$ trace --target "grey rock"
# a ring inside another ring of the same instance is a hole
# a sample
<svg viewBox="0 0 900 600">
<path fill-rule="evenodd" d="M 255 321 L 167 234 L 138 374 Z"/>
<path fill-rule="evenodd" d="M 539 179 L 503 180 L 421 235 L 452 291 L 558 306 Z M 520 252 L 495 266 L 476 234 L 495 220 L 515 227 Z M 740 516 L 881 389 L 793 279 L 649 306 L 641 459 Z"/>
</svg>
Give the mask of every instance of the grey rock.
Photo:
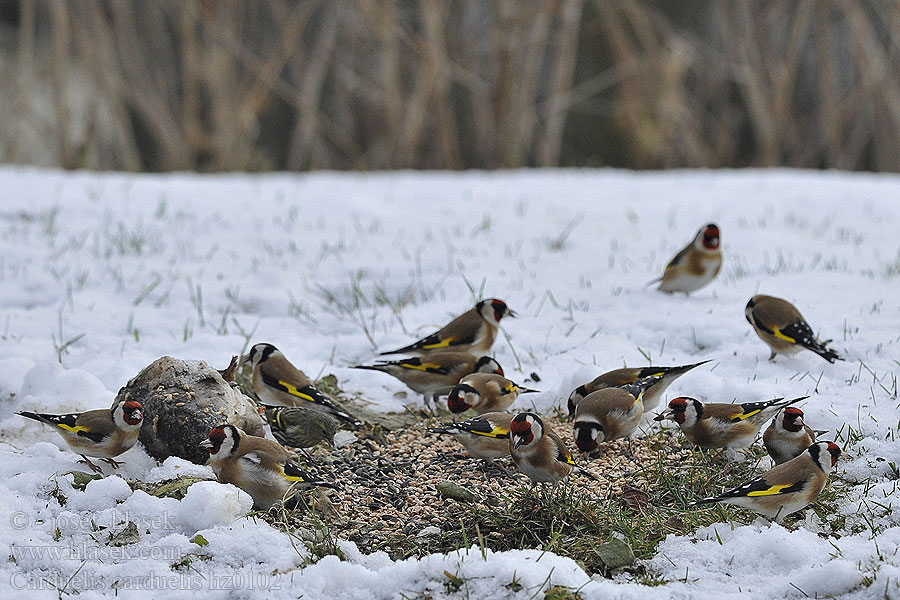
<svg viewBox="0 0 900 600">
<path fill-rule="evenodd" d="M 631 565 L 635 562 L 635 557 L 632 548 L 625 542 L 617 538 L 613 538 L 608 542 L 602 543 L 595 548 L 595 551 L 607 569 L 611 570 L 620 568 Z"/>
<path fill-rule="evenodd" d="M 140 535 L 135 522 L 129 521 L 126 526 L 120 531 L 111 533 L 108 540 L 108 545 L 118 547 L 134 544 L 140 541 Z"/>
<path fill-rule="evenodd" d="M 475 502 L 476 496 L 474 493 L 463 487 L 450 481 L 443 480 L 436 483 L 436 489 L 441 496 L 463 502 L 470 503 Z"/>
<path fill-rule="evenodd" d="M 144 369 L 119 390 L 114 403 L 124 400 L 140 401 L 144 410 L 144 420 L 139 439 L 151 456 L 161 460 L 175 455 L 198 464 L 205 464 L 209 457 L 208 451 L 198 445 L 208 436 L 211 429 L 224 423 L 235 425 L 251 435 L 264 436 L 263 421 L 256 411 L 254 403 L 223 378 L 221 373 L 202 361 L 183 360 L 164 356 Z"/>
</svg>

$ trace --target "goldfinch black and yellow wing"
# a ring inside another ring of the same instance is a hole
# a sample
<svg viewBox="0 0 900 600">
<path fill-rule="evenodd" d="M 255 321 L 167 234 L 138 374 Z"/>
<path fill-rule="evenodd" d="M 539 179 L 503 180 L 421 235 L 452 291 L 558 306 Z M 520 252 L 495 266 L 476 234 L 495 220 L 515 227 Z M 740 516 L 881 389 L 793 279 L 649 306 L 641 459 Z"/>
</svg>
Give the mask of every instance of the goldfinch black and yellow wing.
<svg viewBox="0 0 900 600">
<path fill-rule="evenodd" d="M 311 403 L 317 406 L 341 420 L 356 426 L 362 425 L 362 422 L 339 407 L 320 391 L 312 385 L 300 386 L 299 387 L 264 372 L 261 372 L 261 377 L 264 384 L 271 388 L 288 394 L 294 397 Z"/>
<path fill-rule="evenodd" d="M 754 497 L 771 496 L 800 492 L 804 490 L 808 481 L 806 478 L 787 483 L 773 484 L 767 481 L 765 475 L 750 480 L 739 486 L 714 497 L 705 498 L 694 503 L 699 505 L 718 502 L 738 498 L 746 497 L 750 498 Z"/>
<path fill-rule="evenodd" d="M 488 419 L 480 416 L 457 423 L 446 424 L 441 427 L 435 428 L 430 428 L 429 431 L 435 433 L 446 433 L 453 434 L 462 432 L 485 437 L 501 439 L 509 439 L 509 426 L 503 427 L 493 423 Z"/>
<path fill-rule="evenodd" d="M 306 486 L 328 487 L 337 489 L 337 486 L 333 483 L 318 479 L 312 476 L 303 470 L 298 465 L 288 460 L 283 466 L 281 476 L 290 483 Z"/>
<path fill-rule="evenodd" d="M 22 416 L 28 418 L 56 427 L 64 436 L 68 435 L 82 437 L 90 440 L 96 443 L 100 443 L 112 433 L 113 430 L 111 418 L 109 423 L 110 427 L 97 427 L 84 423 L 84 419 L 78 420 L 82 417 L 82 413 L 75 413 L 58 415 L 33 413 L 33 412 L 22 411 L 17 413 Z"/>
</svg>

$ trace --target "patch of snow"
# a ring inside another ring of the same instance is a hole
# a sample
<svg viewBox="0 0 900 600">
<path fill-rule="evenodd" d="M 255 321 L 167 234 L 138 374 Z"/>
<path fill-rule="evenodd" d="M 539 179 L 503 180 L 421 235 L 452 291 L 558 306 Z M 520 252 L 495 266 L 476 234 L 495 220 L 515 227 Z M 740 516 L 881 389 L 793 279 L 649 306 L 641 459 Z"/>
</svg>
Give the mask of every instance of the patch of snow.
<svg viewBox="0 0 900 600">
<path fill-rule="evenodd" d="M 335 598 L 533 598 L 549 585 L 567 585 L 586 598 L 753 598 L 835 596 L 900 598 L 897 388 L 900 306 L 896 301 L 900 269 L 899 176 L 774 170 L 641 173 L 607 170 L 203 176 L 74 173 L 0 167 L 0 418 L 0 555 L 14 557 L 0 568 L 0 594 L 56 598 L 55 585 L 79 596 L 184 598 L 186 591 L 208 597 Z M 668 583 L 646 588 L 622 574 L 611 580 L 590 578 L 573 560 L 534 550 L 482 554 L 480 548 L 394 561 L 383 553 L 364 555 L 349 541 L 338 541 L 346 560 L 331 556 L 315 561 L 299 541 L 249 515 L 246 493 L 212 481 L 193 484 L 183 501 L 130 490 L 125 479 L 159 482 L 181 476 L 213 479 L 211 469 L 172 457 L 159 466 L 139 445 L 121 456 L 121 470 L 99 463 L 106 477 L 78 490 L 69 471 L 85 469 L 51 427 L 16 416 L 18 410 L 60 413 L 109 407 L 118 389 L 152 361 L 166 354 L 222 367 L 249 342 L 272 342 L 310 376 L 336 375 L 343 390 L 377 411 L 420 407 L 422 399 L 386 374 L 350 368 L 377 360 L 377 352 L 407 344 L 471 307 L 478 295 L 503 298 L 521 316 L 507 322 L 492 351 L 510 378 L 520 383 L 538 372 L 540 393 L 523 395 L 514 406 L 545 411 L 562 406 L 573 387 L 620 366 L 671 365 L 714 359 L 673 383 L 665 396 L 689 395 L 705 401 L 743 402 L 810 395 L 802 404 L 808 424 L 849 445 L 834 474 L 855 485 L 831 519 L 843 520 L 841 537 L 819 537 L 832 527 L 808 512 L 795 531 L 757 521 L 750 525 L 720 524 L 662 542 L 645 567 Z M 769 351 L 746 324 L 742 308 L 755 292 L 791 300 L 846 360 L 830 365 L 810 352 L 768 361 Z M 725 264 L 716 282 L 688 297 L 663 295 L 646 286 L 709 220 L 721 226 Z M 457 590 L 445 572 L 464 582 Z"/>
</svg>

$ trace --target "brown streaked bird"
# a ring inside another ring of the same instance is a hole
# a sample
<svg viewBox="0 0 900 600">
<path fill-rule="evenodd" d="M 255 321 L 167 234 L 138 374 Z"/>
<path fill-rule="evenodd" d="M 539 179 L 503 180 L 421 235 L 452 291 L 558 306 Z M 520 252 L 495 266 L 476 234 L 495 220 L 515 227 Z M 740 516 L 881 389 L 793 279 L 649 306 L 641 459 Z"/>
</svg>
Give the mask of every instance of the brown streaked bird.
<svg viewBox="0 0 900 600">
<path fill-rule="evenodd" d="M 472 457 L 483 459 L 487 463 L 502 469 L 499 465 L 495 465 L 494 459 L 510 457 L 509 440 L 509 430 L 512 414 L 504 412 L 489 412 L 461 422 L 444 424 L 440 427 L 430 428 L 428 432 L 451 435 L 458 440 Z"/>
<path fill-rule="evenodd" d="M 209 463 L 220 483 L 231 483 L 248 493 L 253 498 L 255 510 L 266 510 L 278 502 L 286 500 L 297 491 L 315 486 L 335 488 L 334 484 L 313 478 L 290 460 L 287 451 L 277 443 L 267 439 L 249 435 L 232 425 L 223 424 L 211 430 L 208 439 L 201 442 L 201 446 L 208 449 L 210 454 Z"/>
<path fill-rule="evenodd" d="M 286 446 L 302 449 L 311 448 L 322 442 L 334 447 L 334 437 L 338 429 L 338 421 L 328 413 L 301 406 L 293 407 L 287 407 L 259 405 L 258 410 L 265 419 L 275 440 Z"/>
<path fill-rule="evenodd" d="M 695 368 L 712 361 L 711 359 L 687 365 L 667 367 L 621 368 L 602 374 L 590 382 L 575 389 L 569 396 L 567 405 L 570 419 L 574 417 L 575 411 L 580 401 L 588 395 L 601 389 L 621 387 L 649 377 L 659 377 L 651 387 L 645 390 L 642 398 L 643 410 L 647 412 L 656 408 L 662 395 L 672 382 L 682 375 Z"/>
<path fill-rule="evenodd" d="M 791 355 L 805 348 L 812 351 L 831 363 L 844 359 L 826 345 L 833 340 L 820 341 L 796 307 L 784 299 L 765 295 L 754 295 L 745 307 L 745 316 L 757 334 L 771 349 L 770 361 L 774 361 L 777 353 Z"/>
<path fill-rule="evenodd" d="M 249 353 L 242 361 L 253 366 L 252 384 L 254 390 L 262 404 L 270 406 L 300 406 L 325 412 L 340 420 L 355 426 L 363 425 L 361 421 L 344 410 L 313 385 L 311 380 L 291 363 L 274 345 L 266 343 L 258 343 L 251 347 Z"/>
<path fill-rule="evenodd" d="M 826 431 L 815 431 L 805 424 L 803 411 L 795 407 L 788 407 L 777 413 L 763 435 L 763 443 L 769 455 L 776 465 L 786 462 L 798 456 L 807 448 L 815 442 L 818 435 L 826 434 Z"/>
<path fill-rule="evenodd" d="M 600 389 L 586 396 L 579 404 L 574 414 L 573 435 L 578 451 L 595 458 L 600 443 L 627 437 L 633 433 L 642 419 L 644 412 L 642 395 L 656 383 L 653 377 L 649 377 L 621 387 Z"/>
<path fill-rule="evenodd" d="M 100 409 L 77 413 L 57 415 L 22 411 L 16 414 L 53 426 L 65 441 L 70 449 L 82 457 L 82 462 L 95 472 L 102 472 L 101 467 L 90 461 L 87 456 L 98 458 L 116 468 L 122 464 L 113 459 L 133 447 L 138 438 L 143 421 L 142 406 L 138 401 L 119 401 L 112 409 Z"/>
<path fill-rule="evenodd" d="M 500 320 L 505 316 L 516 317 L 515 313 L 509 309 L 504 301 L 497 299 L 487 299 L 478 302 L 473 308 L 454 319 L 436 332 L 409 345 L 392 351 L 379 353 L 383 355 L 406 353 L 425 354 L 435 351 L 457 351 L 480 355 L 489 351 L 495 340 Z"/>
<path fill-rule="evenodd" d="M 710 283 L 718 274 L 721 268 L 723 260 L 720 248 L 720 231 L 716 224 L 711 223 L 700 229 L 693 241 L 678 253 L 668 264 L 661 278 L 650 283 L 660 282 L 657 290 L 668 293 L 681 292 L 687 294 L 696 291 Z"/>
<path fill-rule="evenodd" d="M 760 476 L 718 496 L 702 499 L 694 505 L 723 502 L 749 509 L 771 520 L 780 522 L 787 516 L 802 509 L 811 504 L 824 488 L 828 478 L 841 453 L 840 447 L 831 442 L 820 442 L 812 445 L 797 457 L 774 467 Z"/>
<path fill-rule="evenodd" d="M 491 373 L 502 376 L 505 372 L 496 360 L 488 356 L 477 357 L 463 352 L 447 351 L 430 353 L 423 357 L 415 357 L 391 361 L 383 361 L 373 365 L 361 365 L 353 368 L 379 371 L 390 375 L 400 380 L 415 392 L 423 394 L 426 407 L 432 406 L 436 397 L 449 393 L 462 378 L 473 373 Z"/>
<path fill-rule="evenodd" d="M 547 427 L 537 414 L 529 412 L 518 413 L 511 421 L 509 444 L 510 453 L 516 466 L 530 479 L 532 488 L 538 483 L 553 483 L 554 488 L 575 469 L 595 480 L 592 474 L 576 464 L 563 441 L 551 428 Z"/>
<path fill-rule="evenodd" d="M 465 410 L 472 410 L 478 414 L 504 411 L 512 405 L 520 394 L 539 391 L 522 387 L 510 380 L 502 376 L 488 373 L 476 373 L 465 377 L 453 388 L 447 398 L 448 408 L 453 415 L 455 421 Z"/>
<path fill-rule="evenodd" d="M 660 421 L 667 419 L 675 421 L 689 440 L 700 448 L 725 448 L 729 462 L 737 459 L 737 450 L 750 446 L 755 440 L 763 424 L 767 421 L 780 409 L 809 397 L 805 396 L 790 400 L 779 398 L 762 402 L 738 404 L 714 403 L 703 403 L 691 397 L 677 397 L 669 402 L 668 409 L 653 420 Z"/>
</svg>

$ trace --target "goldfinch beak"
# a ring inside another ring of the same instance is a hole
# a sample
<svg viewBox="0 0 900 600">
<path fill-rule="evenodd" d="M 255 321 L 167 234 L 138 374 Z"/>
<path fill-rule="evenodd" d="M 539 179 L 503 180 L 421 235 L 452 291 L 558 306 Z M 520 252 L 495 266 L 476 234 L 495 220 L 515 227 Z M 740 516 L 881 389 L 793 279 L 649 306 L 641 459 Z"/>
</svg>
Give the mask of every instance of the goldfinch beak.
<svg viewBox="0 0 900 600">
<path fill-rule="evenodd" d="M 669 420 L 673 419 L 674 415 L 674 411 L 668 410 L 658 415 L 654 419 L 654 421 L 657 422 L 663 421 L 669 419 Z"/>
<path fill-rule="evenodd" d="M 203 448 L 210 449 L 213 447 L 213 443 L 211 440 L 207 439 L 202 441 L 199 445 L 199 446 Z"/>
<path fill-rule="evenodd" d="M 508 308 L 507 309 L 504 315 L 504 316 L 510 318 L 515 318 L 519 315 L 512 310 Z"/>
</svg>

